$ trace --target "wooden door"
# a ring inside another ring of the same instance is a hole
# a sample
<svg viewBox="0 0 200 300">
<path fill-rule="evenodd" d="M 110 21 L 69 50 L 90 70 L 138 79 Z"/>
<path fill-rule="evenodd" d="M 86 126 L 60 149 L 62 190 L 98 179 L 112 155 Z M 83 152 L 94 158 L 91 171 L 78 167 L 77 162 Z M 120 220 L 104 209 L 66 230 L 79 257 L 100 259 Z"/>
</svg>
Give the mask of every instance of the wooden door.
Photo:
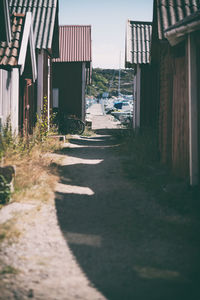
<svg viewBox="0 0 200 300">
<path fill-rule="evenodd" d="M 34 104 L 34 84 L 33 84 L 31 79 L 24 79 L 23 82 L 23 90 L 21 103 L 20 108 L 20 123 L 21 133 L 25 136 L 32 133 L 33 128 L 35 120 L 35 116 L 34 109 L 35 111 Z"/>
</svg>

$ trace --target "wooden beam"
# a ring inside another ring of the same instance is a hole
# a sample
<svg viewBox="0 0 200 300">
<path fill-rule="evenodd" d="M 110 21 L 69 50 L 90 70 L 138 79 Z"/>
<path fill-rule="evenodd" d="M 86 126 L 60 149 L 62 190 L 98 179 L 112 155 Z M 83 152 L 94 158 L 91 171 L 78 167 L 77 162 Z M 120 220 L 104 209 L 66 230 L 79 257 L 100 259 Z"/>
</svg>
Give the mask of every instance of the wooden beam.
<svg viewBox="0 0 200 300">
<path fill-rule="evenodd" d="M 191 186 L 193 186 L 198 185 L 199 181 L 199 177 L 198 162 L 199 159 L 198 154 L 198 116 L 197 81 L 197 67 L 196 54 L 197 56 L 196 49 L 193 34 L 188 34 L 188 81 L 189 103 L 189 149 L 190 177 L 190 182 Z"/>
<path fill-rule="evenodd" d="M 140 109 L 141 87 L 141 69 L 139 64 L 137 65 L 136 82 L 136 96 L 135 100 L 136 99 L 135 104 L 136 108 L 135 106 L 136 112 L 136 128 L 140 128 Z"/>
<path fill-rule="evenodd" d="M 37 89 L 37 113 L 40 118 L 41 114 L 41 110 L 43 109 L 43 99 L 44 95 L 43 91 L 44 87 L 43 81 L 44 71 L 44 50 L 41 50 L 40 53 L 37 54 L 37 68 L 38 72 Z"/>
</svg>

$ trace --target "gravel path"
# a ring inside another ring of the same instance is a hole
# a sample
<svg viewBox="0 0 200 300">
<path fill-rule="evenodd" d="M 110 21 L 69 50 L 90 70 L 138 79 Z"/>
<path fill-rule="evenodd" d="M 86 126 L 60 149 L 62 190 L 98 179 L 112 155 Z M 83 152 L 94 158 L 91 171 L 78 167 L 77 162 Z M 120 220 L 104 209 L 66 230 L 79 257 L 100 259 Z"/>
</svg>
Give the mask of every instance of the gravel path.
<svg viewBox="0 0 200 300">
<path fill-rule="evenodd" d="M 59 155 L 63 159 L 60 168 L 60 182 L 56 185 L 54 205 L 40 205 L 33 203 L 23 206 L 19 213 L 19 204 L 10 204 L 0 211 L 0 223 L 8 222 L 13 219 L 16 227 L 16 232 L 21 232 L 17 243 L 1 244 L 0 261 L 6 266 L 11 266 L 18 270 L 18 274 L 0 274 L 0 299 L 5 300 L 9 299 L 66 300 L 82 299 L 87 300 L 105 299 L 110 300 L 169 300 L 200 299 L 197 295 L 198 263 L 194 267 L 200 248 L 196 241 L 187 236 L 190 232 L 190 222 L 178 216 L 172 211 L 166 211 L 152 198 L 144 191 L 135 187 L 131 181 L 127 179 L 121 167 L 120 156 L 116 153 L 117 145 L 112 133 L 118 126 L 110 117 L 99 114 L 94 118 L 95 113 L 99 111 L 99 105 L 95 106 L 91 117 L 97 136 L 85 138 L 74 137 Z M 185 226 L 185 237 L 179 229 Z"/>
</svg>

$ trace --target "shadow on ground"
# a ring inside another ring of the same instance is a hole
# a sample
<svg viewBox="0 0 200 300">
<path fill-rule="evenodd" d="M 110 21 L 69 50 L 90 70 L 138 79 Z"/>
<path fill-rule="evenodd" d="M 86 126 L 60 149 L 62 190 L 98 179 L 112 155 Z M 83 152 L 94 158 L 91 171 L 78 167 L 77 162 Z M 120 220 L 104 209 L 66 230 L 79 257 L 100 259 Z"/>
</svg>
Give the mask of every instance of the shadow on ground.
<svg viewBox="0 0 200 300">
<path fill-rule="evenodd" d="M 70 161 L 71 157 L 79 159 L 76 163 L 65 165 L 60 168 L 60 183 L 74 187 L 68 194 L 66 185 L 66 192 L 56 192 L 56 207 L 59 224 L 65 238 L 74 256 L 88 279 L 107 299 L 114 300 L 170 300 L 199 299 L 200 294 L 198 286 L 199 280 L 199 258 L 200 254 L 199 233 L 199 224 L 190 219 L 185 219 L 171 212 L 162 210 L 146 192 L 136 187 L 124 176 L 120 166 L 120 158 L 115 152 L 115 146 L 116 142 L 111 135 L 114 131 L 98 131 L 98 136 L 84 139 L 72 139 L 71 143 L 77 147 L 63 149 L 62 154 L 67 155 Z M 79 187 L 87 189 L 79 191 Z"/>
</svg>

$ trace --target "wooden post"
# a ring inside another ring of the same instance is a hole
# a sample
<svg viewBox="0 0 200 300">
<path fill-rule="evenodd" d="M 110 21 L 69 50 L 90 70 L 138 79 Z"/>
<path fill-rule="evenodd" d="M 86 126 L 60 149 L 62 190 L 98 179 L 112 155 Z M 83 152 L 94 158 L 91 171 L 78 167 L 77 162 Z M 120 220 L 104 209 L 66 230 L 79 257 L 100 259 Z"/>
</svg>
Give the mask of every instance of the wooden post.
<svg viewBox="0 0 200 300">
<path fill-rule="evenodd" d="M 43 82 L 44 70 L 44 50 L 41 50 L 39 54 L 38 52 L 38 59 L 37 68 L 38 72 L 37 89 L 37 113 L 40 118 L 41 115 L 41 111 L 43 108 L 43 97 L 44 95 L 43 90 L 44 86 Z"/>
<path fill-rule="evenodd" d="M 137 65 L 136 82 L 136 99 L 135 104 L 136 106 L 135 110 L 136 108 L 136 128 L 140 128 L 140 105 L 141 89 L 141 70 L 140 65 Z"/>
<path fill-rule="evenodd" d="M 136 79 L 136 75 L 134 75 L 133 88 L 133 129 L 136 129 L 136 93 L 137 95 L 136 91 L 137 83 Z"/>
<path fill-rule="evenodd" d="M 198 115 L 197 82 L 197 70 L 196 51 L 194 38 L 192 34 L 188 34 L 188 81 L 189 103 L 189 148 L 190 178 L 190 182 L 191 186 L 199 185 L 198 184 L 199 179 L 198 168 Z"/>
<path fill-rule="evenodd" d="M 50 67 L 51 65 L 50 58 L 49 56 L 47 60 L 48 62 L 48 79 L 47 94 L 47 116 L 48 128 L 48 132 L 50 129 L 50 106 L 51 90 L 51 76 L 50 71 L 51 73 Z"/>
<path fill-rule="evenodd" d="M 82 64 L 82 96 L 81 103 L 82 101 L 81 106 L 82 106 L 81 109 L 81 117 L 82 121 L 85 121 L 85 95 L 86 79 L 86 64 L 84 61 Z"/>
</svg>

